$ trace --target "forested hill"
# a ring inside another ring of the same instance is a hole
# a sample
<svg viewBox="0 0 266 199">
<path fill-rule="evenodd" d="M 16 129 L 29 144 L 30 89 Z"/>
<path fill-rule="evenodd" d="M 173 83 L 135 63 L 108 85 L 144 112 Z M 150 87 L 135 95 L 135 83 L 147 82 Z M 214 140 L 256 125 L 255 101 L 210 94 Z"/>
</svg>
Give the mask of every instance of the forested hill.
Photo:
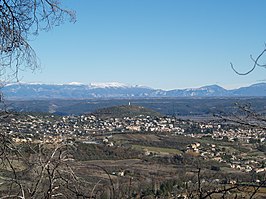
<svg viewBox="0 0 266 199">
<path fill-rule="evenodd" d="M 153 116 L 151 117 L 157 116 L 159 117 L 163 115 L 151 109 L 145 108 L 141 106 L 131 105 L 120 105 L 122 106 L 117 106 L 99 109 L 93 113 L 95 115 L 102 118 L 110 117 L 119 118 L 127 117 L 146 116 Z"/>
</svg>

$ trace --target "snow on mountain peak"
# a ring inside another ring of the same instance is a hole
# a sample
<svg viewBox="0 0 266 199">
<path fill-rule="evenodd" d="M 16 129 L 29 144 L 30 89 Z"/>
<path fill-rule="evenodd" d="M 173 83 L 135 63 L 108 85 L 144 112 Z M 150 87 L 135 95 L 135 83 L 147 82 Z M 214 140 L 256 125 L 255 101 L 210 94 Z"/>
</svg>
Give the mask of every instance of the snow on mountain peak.
<svg viewBox="0 0 266 199">
<path fill-rule="evenodd" d="M 85 85 L 83 83 L 77 82 L 72 82 L 65 84 L 68 85 L 75 85 L 73 86 Z"/>
<path fill-rule="evenodd" d="M 90 86 L 93 88 L 121 88 L 130 87 L 129 85 L 117 82 L 109 82 L 105 83 L 90 83 Z"/>
</svg>

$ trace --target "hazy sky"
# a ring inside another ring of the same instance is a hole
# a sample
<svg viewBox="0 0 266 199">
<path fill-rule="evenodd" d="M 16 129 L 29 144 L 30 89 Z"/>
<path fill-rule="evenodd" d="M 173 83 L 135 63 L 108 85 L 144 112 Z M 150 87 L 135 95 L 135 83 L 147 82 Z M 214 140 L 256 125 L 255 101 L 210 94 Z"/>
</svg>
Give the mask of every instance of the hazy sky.
<svg viewBox="0 0 266 199">
<path fill-rule="evenodd" d="M 266 0 L 260 0 L 139 0 L 64 0 L 65 6 L 76 11 L 77 17 L 77 22 L 73 24 L 67 22 L 49 32 L 42 32 L 31 44 L 35 49 L 41 62 L 41 69 L 32 74 L 31 72 L 22 73 L 24 82 L 60 83 L 77 82 L 87 83 L 94 82 L 119 82 L 134 85 L 143 85 L 158 88 L 166 89 L 192 87 L 214 84 L 218 84 L 226 88 L 232 88 L 260 82 L 266 79 L 266 69 L 259 68 L 248 76 L 237 76 L 230 67 L 230 62 L 234 63 L 236 68 L 243 73 L 253 66 L 249 56 L 250 54 L 257 55 L 263 50 L 266 39 Z"/>
</svg>

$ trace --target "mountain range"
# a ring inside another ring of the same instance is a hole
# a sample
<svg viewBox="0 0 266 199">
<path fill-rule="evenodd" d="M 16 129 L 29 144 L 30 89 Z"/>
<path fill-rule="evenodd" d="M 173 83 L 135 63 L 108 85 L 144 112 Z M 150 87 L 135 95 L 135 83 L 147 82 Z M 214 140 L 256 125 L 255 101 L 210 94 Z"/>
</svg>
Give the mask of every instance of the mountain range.
<svg viewBox="0 0 266 199">
<path fill-rule="evenodd" d="M 24 83 L 8 84 L 1 89 L 5 97 L 10 100 L 24 100 L 47 99 L 97 99 L 116 98 L 120 99 L 127 98 L 152 98 L 175 97 L 259 97 L 266 96 L 266 83 L 262 83 L 254 84 L 249 86 L 236 89 L 229 90 L 225 89 L 220 86 L 216 85 L 205 86 L 197 88 L 180 89 L 168 90 L 156 89 L 143 86 L 133 86 L 115 82 L 111 83 L 92 83 L 87 85 L 74 82 L 73 83 L 57 85 L 55 84 L 33 84 Z"/>
</svg>

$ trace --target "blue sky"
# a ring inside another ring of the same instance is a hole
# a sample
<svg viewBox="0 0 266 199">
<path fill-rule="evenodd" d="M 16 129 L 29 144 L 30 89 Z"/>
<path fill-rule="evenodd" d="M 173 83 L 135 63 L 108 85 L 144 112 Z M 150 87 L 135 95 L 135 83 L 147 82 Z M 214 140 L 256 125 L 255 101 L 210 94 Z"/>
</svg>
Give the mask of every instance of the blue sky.
<svg viewBox="0 0 266 199">
<path fill-rule="evenodd" d="M 22 82 L 58 83 L 81 82 L 86 84 L 92 82 L 119 82 L 134 85 L 143 85 L 156 88 L 166 89 L 196 87 L 213 84 L 218 84 L 226 88 L 234 88 L 264 81 L 266 73 L 266 69 L 259 68 L 249 75 L 245 76 L 237 76 L 230 67 L 230 62 L 234 63 L 236 68 L 241 72 L 247 71 L 253 65 L 248 55 L 252 54 L 255 56 L 263 50 L 266 39 L 266 0 L 260 0 L 225 0 L 221 1 L 205 0 L 84 0 L 64 0 L 64 7 L 74 9 L 77 15 L 77 22 L 73 24 L 67 22 L 49 32 L 42 32 L 31 44 L 35 49 L 41 62 L 41 69 L 31 73 L 30 71 L 22 72 Z"/>
</svg>

